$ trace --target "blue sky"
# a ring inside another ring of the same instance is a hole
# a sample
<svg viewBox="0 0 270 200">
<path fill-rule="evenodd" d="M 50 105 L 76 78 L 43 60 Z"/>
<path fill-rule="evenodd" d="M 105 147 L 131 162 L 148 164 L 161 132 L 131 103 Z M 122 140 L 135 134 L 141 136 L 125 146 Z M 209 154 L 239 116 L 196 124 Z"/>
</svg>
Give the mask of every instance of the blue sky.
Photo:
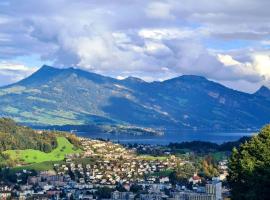
<svg viewBox="0 0 270 200">
<path fill-rule="evenodd" d="M 270 2 L 266 0 L 222 0 L 218 1 L 210 0 L 165 0 L 161 1 L 125 0 L 112 1 L 108 0 L 58 0 L 54 1 L 48 0 L 37 1 L 33 0 L 1 0 L 0 5 L 0 85 L 5 85 L 21 79 L 32 73 L 44 64 L 50 65 L 62 68 L 71 66 L 106 75 L 121 78 L 129 76 L 137 76 L 147 81 L 162 80 L 185 74 L 201 75 L 238 90 L 253 92 L 262 85 L 270 86 L 270 38 L 270 14 L 268 10 Z"/>
</svg>

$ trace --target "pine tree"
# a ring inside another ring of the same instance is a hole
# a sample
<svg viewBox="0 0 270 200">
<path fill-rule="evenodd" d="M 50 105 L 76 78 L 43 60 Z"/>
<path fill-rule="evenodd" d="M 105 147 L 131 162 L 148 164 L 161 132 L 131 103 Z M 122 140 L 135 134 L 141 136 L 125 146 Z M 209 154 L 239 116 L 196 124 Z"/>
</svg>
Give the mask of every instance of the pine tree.
<svg viewBox="0 0 270 200">
<path fill-rule="evenodd" d="M 261 130 L 258 135 L 254 136 L 249 142 L 246 142 L 239 147 L 239 149 L 233 149 L 232 154 L 229 160 L 229 171 L 228 182 L 231 188 L 232 199 L 243 200 L 264 200 L 269 199 L 270 195 L 270 126 L 268 125 Z"/>
</svg>

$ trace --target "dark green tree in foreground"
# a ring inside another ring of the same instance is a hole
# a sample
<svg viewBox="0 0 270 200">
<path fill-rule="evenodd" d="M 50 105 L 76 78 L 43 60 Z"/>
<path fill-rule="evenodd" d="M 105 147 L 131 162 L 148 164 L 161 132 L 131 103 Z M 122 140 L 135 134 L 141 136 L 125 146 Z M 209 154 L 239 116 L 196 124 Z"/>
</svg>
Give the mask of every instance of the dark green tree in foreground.
<svg viewBox="0 0 270 200">
<path fill-rule="evenodd" d="M 265 200 L 270 199 L 270 124 L 261 130 L 258 135 L 254 136 L 250 141 L 243 144 L 237 149 L 234 148 L 231 156 L 229 160 L 229 171 L 228 182 L 231 188 L 232 200 Z"/>
</svg>

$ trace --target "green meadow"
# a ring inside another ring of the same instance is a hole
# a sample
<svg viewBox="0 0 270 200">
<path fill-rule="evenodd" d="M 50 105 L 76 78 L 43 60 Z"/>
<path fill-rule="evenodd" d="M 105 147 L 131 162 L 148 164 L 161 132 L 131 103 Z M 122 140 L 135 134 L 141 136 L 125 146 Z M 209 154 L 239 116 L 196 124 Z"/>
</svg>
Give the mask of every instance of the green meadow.
<svg viewBox="0 0 270 200">
<path fill-rule="evenodd" d="M 72 144 L 64 137 L 57 137 L 57 148 L 52 151 L 48 153 L 43 152 L 38 150 L 29 149 L 23 150 L 10 150 L 4 151 L 4 155 L 5 154 L 9 155 L 11 159 L 16 160 L 18 160 L 26 164 L 40 163 L 50 161 L 59 161 L 64 160 L 66 154 L 80 153 L 81 151 L 82 150 L 78 149 Z"/>
<path fill-rule="evenodd" d="M 65 164 L 65 162 L 63 161 L 44 161 L 46 162 L 36 163 L 30 164 L 16 167 L 12 168 L 13 173 L 14 172 L 17 172 L 23 170 L 29 170 L 42 171 L 46 171 L 53 170 L 54 168 L 54 164 Z"/>
<path fill-rule="evenodd" d="M 156 160 L 160 160 L 160 161 L 168 159 L 168 156 L 158 156 L 144 155 L 140 155 L 137 157 L 143 160 L 153 161 Z"/>
</svg>

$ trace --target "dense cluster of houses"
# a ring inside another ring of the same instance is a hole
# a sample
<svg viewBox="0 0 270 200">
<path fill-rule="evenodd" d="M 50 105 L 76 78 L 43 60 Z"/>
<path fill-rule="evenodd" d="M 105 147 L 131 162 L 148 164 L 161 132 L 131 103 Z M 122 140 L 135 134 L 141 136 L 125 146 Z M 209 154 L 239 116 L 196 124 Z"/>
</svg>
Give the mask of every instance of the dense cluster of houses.
<svg viewBox="0 0 270 200">
<path fill-rule="evenodd" d="M 165 200 L 222 200 L 222 186 L 220 181 L 214 180 L 202 187 L 194 187 L 191 191 L 184 186 L 178 185 L 174 187 L 167 181 L 163 183 L 154 183 L 151 181 L 146 180 L 139 183 L 127 183 L 120 184 L 125 191 L 116 190 L 119 185 L 113 185 L 111 184 L 105 185 L 90 183 L 82 183 L 72 180 L 69 175 L 59 175 L 52 171 L 48 171 L 44 172 L 40 172 L 37 176 L 29 176 L 26 184 L 21 184 L 19 188 L 13 188 L 6 186 L 0 187 L 1 194 L 0 195 L 0 199 L 9 199 L 13 194 L 13 199 L 27 199 L 31 197 L 35 199 L 84 199 L 82 200 L 100 199 L 96 192 L 105 187 L 111 189 L 110 197 L 105 199 L 118 200 Z M 136 193 L 131 189 L 134 184 L 141 189 L 140 192 Z"/>
<path fill-rule="evenodd" d="M 115 185 L 116 183 L 135 182 L 142 182 L 148 179 L 159 182 L 163 182 L 167 180 L 162 177 L 161 176 L 158 180 L 151 178 L 151 174 L 160 172 L 165 170 L 169 170 L 175 168 L 176 164 L 181 161 L 174 156 L 171 156 L 164 160 L 152 159 L 149 160 L 138 157 L 133 150 L 128 150 L 122 147 L 121 145 L 97 140 L 93 140 L 82 138 L 82 143 L 84 150 L 84 154 L 82 155 L 82 159 L 90 157 L 94 160 L 84 165 L 81 163 L 75 163 L 72 158 L 66 159 L 66 164 L 60 165 L 55 165 L 56 172 L 60 175 L 68 174 L 72 174 L 77 181 L 81 183 L 91 183 L 105 185 Z"/>
<path fill-rule="evenodd" d="M 112 199 L 129 200 L 133 199 L 146 200 L 161 200 L 165 199 L 172 200 L 221 200 L 222 187 L 220 180 L 215 180 L 202 187 L 195 187 L 187 189 L 184 185 L 177 185 L 173 187 L 170 182 L 168 175 L 153 175 L 169 170 L 174 169 L 177 165 L 186 163 L 175 156 L 167 156 L 166 159 L 150 159 L 138 157 L 133 149 L 127 149 L 120 145 L 111 142 L 81 138 L 81 143 L 84 149 L 84 153 L 77 155 L 67 155 L 64 163 L 54 165 L 54 170 L 42 171 L 37 174 L 33 175 L 26 170 L 17 174 L 18 182 L 23 173 L 27 176 L 27 181 L 18 185 L 7 185 L 0 186 L 0 199 L 7 199 L 12 195 L 14 199 L 26 199 L 30 197 L 38 199 L 103 199 Z M 100 198 L 99 191 L 105 188 L 109 191 L 109 196 Z M 195 185 L 199 183 L 200 177 L 195 174 L 189 181 Z M 220 168 L 226 170 L 226 161 L 220 163 Z M 137 192 L 132 189 L 134 185 L 141 189 Z M 122 190 L 118 190 L 119 186 L 121 186 Z"/>
<path fill-rule="evenodd" d="M 6 188 L 4 192 L 0 194 L 0 199 L 8 199 L 13 193 L 13 199 L 27 199 L 31 197 L 35 199 L 84 199 L 82 200 L 100 199 L 96 194 L 99 189 L 103 187 L 102 185 L 87 183 L 80 183 L 73 181 L 67 176 L 63 176 L 45 173 L 42 173 L 36 177 L 30 177 L 26 185 L 21 185 L 20 190 L 16 191 L 15 189 L 11 190 L 11 188 Z M 192 190 L 188 190 L 183 186 L 178 185 L 175 187 L 168 183 L 150 183 L 146 181 L 144 183 L 135 183 L 143 189 L 138 193 L 131 191 L 132 184 L 124 184 L 125 191 L 118 191 L 116 185 L 107 185 L 106 187 L 111 189 L 110 197 L 105 199 L 118 200 L 165 200 L 222 200 L 222 189 L 221 182 L 217 181 L 209 182 L 206 186 L 197 188 Z"/>
</svg>

